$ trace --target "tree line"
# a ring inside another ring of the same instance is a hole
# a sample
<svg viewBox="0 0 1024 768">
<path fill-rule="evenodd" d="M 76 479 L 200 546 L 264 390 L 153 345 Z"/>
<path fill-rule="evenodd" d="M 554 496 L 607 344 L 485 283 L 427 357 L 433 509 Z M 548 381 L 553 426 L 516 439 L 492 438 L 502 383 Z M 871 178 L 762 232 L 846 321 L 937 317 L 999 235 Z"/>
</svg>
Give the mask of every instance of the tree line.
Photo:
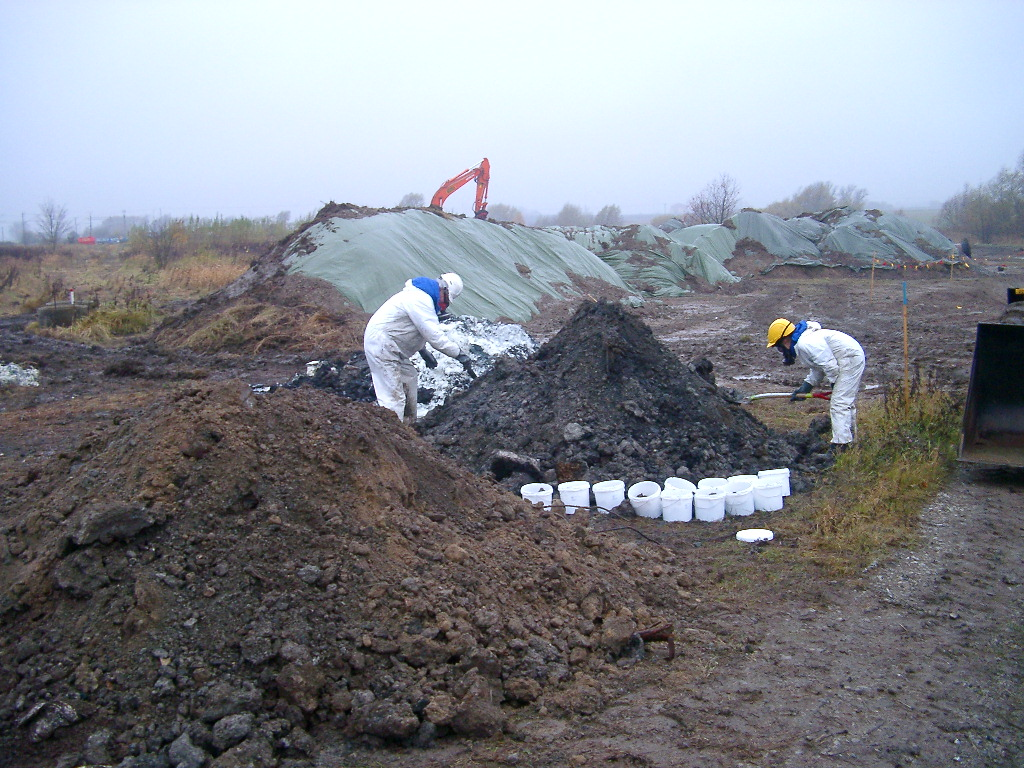
<svg viewBox="0 0 1024 768">
<path fill-rule="evenodd" d="M 204 218 L 195 216 L 183 217 L 164 216 L 153 219 L 135 216 L 107 217 L 90 226 L 89 233 L 98 242 L 127 242 L 129 252 L 149 255 L 162 267 L 179 258 L 207 251 L 230 253 L 259 249 L 290 234 L 290 212 L 284 211 L 273 217 Z M 74 226 L 65 207 L 47 199 L 40 207 L 35 219 L 36 228 L 33 232 L 24 225 L 16 234 L 20 246 L 44 246 L 52 250 L 64 243 L 77 243 L 81 235 Z M 19 255 L 7 247 L 9 255 Z M 26 255 L 33 253 L 26 248 Z"/>
<path fill-rule="evenodd" d="M 991 180 L 976 187 L 965 185 L 963 191 L 955 195 L 944 203 L 940 211 L 937 224 L 943 229 L 965 235 L 971 235 L 983 242 L 991 242 L 1000 238 L 1024 239 L 1024 152 L 1014 168 L 1003 168 Z"/>
<path fill-rule="evenodd" d="M 275 217 L 249 218 L 186 218 L 106 217 L 89 230 L 98 239 L 128 240 L 131 250 L 152 255 L 161 266 L 185 254 L 204 250 L 246 250 L 280 239 L 289 233 L 290 212 L 281 212 Z M 967 186 L 943 204 L 935 225 L 946 231 L 988 242 L 1000 237 L 1024 239 L 1024 152 L 1014 168 L 1000 170 L 993 179 L 976 187 Z M 654 224 L 673 217 L 684 226 L 713 223 L 720 225 L 739 212 L 741 200 L 739 183 L 726 173 L 706 185 L 685 204 L 673 204 L 671 216 L 655 217 Z M 864 206 L 868 191 L 853 185 L 839 187 L 828 181 L 818 181 L 803 187 L 790 196 L 765 206 L 761 211 L 787 218 L 844 206 L 859 209 Z M 79 236 L 64 206 L 48 200 L 40 205 L 34 233 L 23 224 L 16 241 L 24 245 L 41 243 L 55 249 L 62 242 L 75 242 Z M 620 206 L 608 203 L 594 215 L 568 201 L 557 214 L 538 217 L 531 226 L 587 227 L 596 225 L 619 226 L 624 222 Z M 498 203 L 488 206 L 491 220 L 526 224 L 523 212 L 514 206 Z M 423 207 L 424 195 L 412 192 L 403 197 L 398 207 Z"/>
</svg>

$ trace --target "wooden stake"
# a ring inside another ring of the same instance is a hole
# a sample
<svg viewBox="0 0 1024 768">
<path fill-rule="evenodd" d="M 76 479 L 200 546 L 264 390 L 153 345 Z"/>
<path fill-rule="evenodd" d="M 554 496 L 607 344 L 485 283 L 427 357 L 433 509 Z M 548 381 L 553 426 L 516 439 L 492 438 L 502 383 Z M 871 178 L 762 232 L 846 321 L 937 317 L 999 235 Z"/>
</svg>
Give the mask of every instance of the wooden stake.
<svg viewBox="0 0 1024 768">
<path fill-rule="evenodd" d="M 873 291 L 875 272 L 875 265 L 876 261 L 875 254 L 873 254 L 871 270 L 871 275 L 869 293 L 869 301 L 873 301 Z"/>
<path fill-rule="evenodd" d="M 908 311 L 907 288 L 906 280 L 902 283 L 903 293 L 903 334 L 904 356 L 904 380 L 903 384 L 904 396 L 904 403 L 905 411 L 909 409 L 909 353 L 908 330 Z"/>
</svg>

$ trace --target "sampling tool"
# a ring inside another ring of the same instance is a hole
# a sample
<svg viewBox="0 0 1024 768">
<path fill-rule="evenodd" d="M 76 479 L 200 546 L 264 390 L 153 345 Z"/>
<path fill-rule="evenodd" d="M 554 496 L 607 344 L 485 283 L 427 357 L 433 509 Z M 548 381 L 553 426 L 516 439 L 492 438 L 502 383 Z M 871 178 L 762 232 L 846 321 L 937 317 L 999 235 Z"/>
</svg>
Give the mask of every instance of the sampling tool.
<svg viewBox="0 0 1024 768">
<path fill-rule="evenodd" d="M 750 401 L 773 398 L 790 398 L 795 397 L 801 399 L 817 398 L 821 399 L 830 400 L 831 392 L 819 392 L 795 394 L 791 392 L 775 392 L 771 393 L 764 393 L 752 395 L 747 399 Z"/>
<path fill-rule="evenodd" d="M 748 402 L 764 399 L 777 398 L 788 398 L 807 399 L 814 398 L 830 400 L 831 395 L 831 391 L 823 392 L 800 393 L 786 392 L 778 392 L 764 393 L 752 395 L 745 399 Z M 880 389 L 882 385 L 869 385 L 862 388 L 863 393 Z"/>
</svg>

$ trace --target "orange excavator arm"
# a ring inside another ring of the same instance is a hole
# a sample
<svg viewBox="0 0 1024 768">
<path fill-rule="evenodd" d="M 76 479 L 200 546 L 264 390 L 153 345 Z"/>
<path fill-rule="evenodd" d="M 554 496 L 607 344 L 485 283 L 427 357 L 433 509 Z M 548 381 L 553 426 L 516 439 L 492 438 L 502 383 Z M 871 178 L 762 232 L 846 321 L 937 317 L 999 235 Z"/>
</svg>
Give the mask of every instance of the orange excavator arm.
<svg viewBox="0 0 1024 768">
<path fill-rule="evenodd" d="M 485 157 L 479 165 L 466 170 L 445 182 L 435 193 L 431 201 L 431 207 L 441 209 L 448 197 L 467 183 L 472 180 L 476 182 L 477 188 L 474 206 L 474 212 L 477 218 L 486 218 L 486 209 L 490 172 L 489 160 Z"/>
</svg>

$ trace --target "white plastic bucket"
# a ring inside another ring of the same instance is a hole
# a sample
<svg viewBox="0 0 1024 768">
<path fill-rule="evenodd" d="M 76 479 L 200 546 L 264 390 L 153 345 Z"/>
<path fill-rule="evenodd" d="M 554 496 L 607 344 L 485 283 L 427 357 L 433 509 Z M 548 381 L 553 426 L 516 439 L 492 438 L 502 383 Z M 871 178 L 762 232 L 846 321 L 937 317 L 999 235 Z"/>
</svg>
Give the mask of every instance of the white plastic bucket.
<svg viewBox="0 0 1024 768">
<path fill-rule="evenodd" d="M 658 483 L 651 481 L 642 481 L 629 486 L 628 496 L 632 506 L 638 516 L 649 518 L 660 518 L 662 513 L 661 488 Z"/>
<path fill-rule="evenodd" d="M 569 481 L 558 484 L 558 488 L 559 496 L 564 505 L 566 514 L 571 515 L 575 513 L 579 508 L 589 508 L 590 504 L 590 483 L 587 481 Z"/>
<path fill-rule="evenodd" d="M 553 489 L 551 485 L 543 483 L 530 483 L 521 487 L 521 492 L 522 498 L 532 504 L 538 503 L 542 503 L 546 509 L 550 509 L 553 497 Z"/>
<path fill-rule="evenodd" d="M 694 517 L 698 520 L 708 522 L 720 521 L 724 519 L 725 513 L 725 502 L 726 492 L 724 487 L 713 487 L 711 488 L 699 488 L 694 492 L 693 501 Z"/>
<path fill-rule="evenodd" d="M 752 484 L 754 480 L 758 479 L 758 475 L 754 474 L 743 474 L 731 476 L 727 478 L 729 482 L 738 481 L 745 481 Z"/>
<path fill-rule="evenodd" d="M 783 482 L 783 487 L 782 496 L 790 496 L 790 470 L 787 468 L 780 468 L 778 469 L 759 470 L 758 475 L 759 478 L 780 478 Z"/>
<path fill-rule="evenodd" d="M 724 491 L 728 483 L 727 478 L 713 477 L 699 479 L 697 485 L 697 489 L 704 489 L 719 488 Z"/>
<path fill-rule="evenodd" d="M 777 476 L 760 478 L 753 483 L 753 499 L 755 511 L 775 511 L 783 508 L 783 492 L 784 488 L 783 481 Z"/>
<path fill-rule="evenodd" d="M 666 522 L 687 522 L 693 519 L 693 491 L 683 488 L 668 486 L 661 492 L 662 516 Z"/>
<path fill-rule="evenodd" d="M 745 480 L 730 479 L 727 488 L 725 502 L 725 513 L 732 516 L 745 516 L 753 514 L 755 510 L 753 491 L 753 482 Z"/>
<path fill-rule="evenodd" d="M 691 495 L 697 488 L 697 486 L 691 482 L 682 478 L 676 477 L 667 477 L 664 483 L 664 489 L 673 488 L 677 488 L 690 491 Z"/>
<path fill-rule="evenodd" d="M 611 480 L 595 483 L 592 487 L 597 511 L 601 513 L 607 514 L 613 509 L 619 506 L 625 500 L 625 483 L 621 480 Z"/>
</svg>

